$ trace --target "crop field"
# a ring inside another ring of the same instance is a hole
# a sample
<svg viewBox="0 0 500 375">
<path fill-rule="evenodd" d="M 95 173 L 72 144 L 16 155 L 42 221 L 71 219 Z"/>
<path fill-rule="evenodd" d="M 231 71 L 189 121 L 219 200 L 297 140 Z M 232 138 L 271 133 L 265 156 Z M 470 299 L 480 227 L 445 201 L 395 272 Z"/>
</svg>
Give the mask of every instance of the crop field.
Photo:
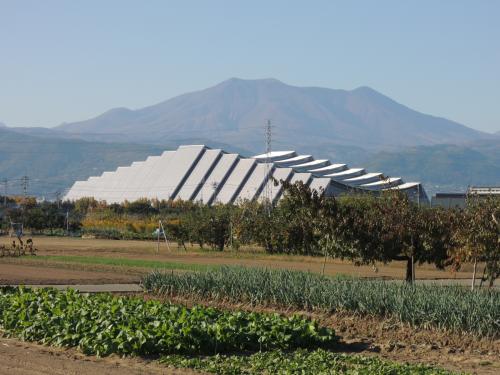
<svg viewBox="0 0 500 375">
<path fill-rule="evenodd" d="M 333 353 L 337 339 L 333 330 L 319 326 L 317 322 L 297 315 L 287 317 L 276 314 L 262 313 L 229 312 L 198 306 L 189 308 L 172 304 L 167 304 L 152 300 L 146 301 L 140 298 L 116 297 L 108 294 L 94 295 L 83 295 L 71 290 L 64 292 L 48 289 L 3 288 L 0 292 L 0 327 L 6 335 L 18 337 L 23 340 L 63 347 L 76 347 L 86 354 L 105 356 L 116 353 L 122 355 L 163 355 L 160 362 L 176 368 L 191 368 L 220 374 L 257 373 L 307 374 L 326 373 L 330 374 L 371 373 L 390 374 L 452 374 L 438 368 L 420 365 L 403 365 L 380 360 Z"/>
<path fill-rule="evenodd" d="M 26 347 L 46 372 L 34 372 L 51 374 L 50 358 L 61 358 L 61 368 L 87 369 L 79 372 L 134 374 L 145 373 L 174 373 L 269 374 L 280 373 L 383 374 L 436 374 L 459 373 L 497 374 L 500 369 L 499 311 L 498 292 L 481 290 L 473 294 L 462 288 L 446 288 L 449 292 L 423 285 L 411 290 L 402 282 L 406 265 L 402 262 L 359 267 L 347 262 L 317 257 L 268 254 L 257 248 L 242 248 L 238 251 L 214 251 L 188 245 L 186 250 L 170 243 L 170 250 L 162 242 L 158 254 L 155 242 L 51 237 L 34 237 L 38 256 L 0 257 L 0 284 L 103 284 L 143 282 L 150 292 L 130 297 L 36 290 L 4 289 L 0 298 L 2 342 L 0 352 L 14 368 L 32 369 L 21 353 Z M 471 267 L 467 265 L 458 272 L 440 271 L 431 266 L 417 266 L 417 281 L 469 285 Z M 0 237 L 0 243 L 8 244 L 8 237 Z"/>
<path fill-rule="evenodd" d="M 212 251 L 189 245 L 186 251 L 175 244 L 170 244 L 170 251 L 163 242 L 158 253 L 156 243 L 144 241 L 110 240 L 55 237 L 34 237 L 34 243 L 38 250 L 38 255 L 15 258 L 0 258 L 0 282 L 4 284 L 32 284 L 117 283 L 138 282 L 141 276 L 147 274 L 153 269 L 164 269 L 186 271 L 197 271 L 210 269 L 222 265 L 236 265 L 279 268 L 323 273 L 323 261 L 320 257 L 280 255 L 269 255 L 256 248 L 246 248 L 239 251 Z M 393 262 L 386 265 L 377 263 L 376 268 L 369 266 L 356 266 L 351 263 L 329 258 L 324 266 L 324 275 L 349 275 L 359 277 L 390 279 L 404 279 L 405 262 Z M 471 266 L 466 265 L 458 273 L 447 270 L 438 270 L 430 265 L 416 266 L 418 279 L 427 280 L 439 280 L 444 282 L 469 284 Z M 8 245 L 10 240 L 8 237 L 0 237 L 0 244 Z M 481 273 L 481 264 L 478 268 Z"/>
<path fill-rule="evenodd" d="M 183 296 L 207 300 L 218 299 L 260 306 L 273 305 L 303 310 L 350 311 L 363 315 L 372 315 L 397 319 L 412 326 L 425 328 L 432 327 L 483 337 L 500 338 L 500 292 L 493 290 L 482 290 L 474 293 L 459 287 L 446 287 L 427 285 L 410 285 L 385 281 L 365 280 L 354 278 L 330 278 L 315 274 L 298 271 L 237 267 L 223 267 L 208 272 L 176 274 L 165 272 L 154 272 L 143 279 L 144 288 L 154 294 L 169 296 Z"/>
</svg>

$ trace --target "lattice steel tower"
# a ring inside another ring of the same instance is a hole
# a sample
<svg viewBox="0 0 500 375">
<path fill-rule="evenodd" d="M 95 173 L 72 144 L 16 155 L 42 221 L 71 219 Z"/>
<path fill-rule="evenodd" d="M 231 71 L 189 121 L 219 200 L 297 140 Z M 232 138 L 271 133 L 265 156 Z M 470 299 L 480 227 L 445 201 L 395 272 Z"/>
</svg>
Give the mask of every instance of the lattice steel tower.
<svg viewBox="0 0 500 375">
<path fill-rule="evenodd" d="M 270 162 L 271 161 L 270 156 L 272 149 L 272 127 L 271 120 L 268 119 L 266 123 L 265 129 L 266 147 L 266 156 L 265 160 L 266 166 L 265 170 L 264 191 L 264 200 L 265 200 L 269 210 L 271 209 L 272 205 L 272 195 L 270 183 L 270 176 L 272 169 Z"/>
</svg>

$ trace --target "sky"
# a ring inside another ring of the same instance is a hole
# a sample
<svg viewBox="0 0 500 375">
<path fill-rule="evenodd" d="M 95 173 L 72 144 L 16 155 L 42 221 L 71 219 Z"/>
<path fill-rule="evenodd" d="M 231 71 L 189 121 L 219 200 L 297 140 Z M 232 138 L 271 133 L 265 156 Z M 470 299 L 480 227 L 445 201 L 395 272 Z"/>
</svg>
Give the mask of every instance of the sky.
<svg viewBox="0 0 500 375">
<path fill-rule="evenodd" d="M 0 121 L 10 126 L 50 126 L 91 118 L 115 107 L 139 108 L 157 103 L 183 93 L 203 89 L 232 77 L 252 79 L 275 78 L 291 85 L 351 89 L 361 86 L 368 86 L 417 111 L 444 117 L 487 132 L 500 131 L 500 1 L 493 0 L 337 1 L 285 1 L 185 0 L 177 1 L 79 0 L 0 0 Z"/>
</svg>

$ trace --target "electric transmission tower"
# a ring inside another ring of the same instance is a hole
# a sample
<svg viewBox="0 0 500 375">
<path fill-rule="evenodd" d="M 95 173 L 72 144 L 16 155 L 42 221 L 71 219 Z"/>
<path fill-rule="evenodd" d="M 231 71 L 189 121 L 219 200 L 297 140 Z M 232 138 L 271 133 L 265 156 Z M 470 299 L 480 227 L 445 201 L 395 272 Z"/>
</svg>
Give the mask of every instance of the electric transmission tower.
<svg viewBox="0 0 500 375">
<path fill-rule="evenodd" d="M 27 197 L 27 194 L 29 182 L 29 177 L 25 175 L 21 179 L 21 183 L 23 191 L 24 197 Z"/>
<path fill-rule="evenodd" d="M 272 193 L 270 184 L 270 180 L 271 176 L 270 176 L 272 169 L 271 163 L 272 141 L 272 127 L 271 120 L 268 119 L 266 123 L 265 129 L 266 151 L 265 166 L 266 164 L 265 170 L 264 193 L 264 197 L 265 203 L 267 206 L 268 212 L 269 214 L 271 209 L 272 203 Z"/>
</svg>

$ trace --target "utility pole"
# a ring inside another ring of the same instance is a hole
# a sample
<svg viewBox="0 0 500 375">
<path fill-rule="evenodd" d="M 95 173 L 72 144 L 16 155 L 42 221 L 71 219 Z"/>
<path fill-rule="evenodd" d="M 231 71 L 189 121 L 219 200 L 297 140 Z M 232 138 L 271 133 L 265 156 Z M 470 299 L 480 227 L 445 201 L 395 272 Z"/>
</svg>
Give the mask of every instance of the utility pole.
<svg viewBox="0 0 500 375">
<path fill-rule="evenodd" d="M 60 208 L 60 204 L 61 192 L 62 191 L 58 190 L 54 193 L 56 200 L 58 209 Z"/>
<path fill-rule="evenodd" d="M 66 213 L 66 234 L 69 235 L 69 210 L 67 210 Z"/>
<path fill-rule="evenodd" d="M 8 191 L 7 193 L 8 187 L 8 181 L 6 178 L 3 180 L 4 188 L 4 197 L 3 202 L 5 208 L 7 205 L 7 199 Z"/>
</svg>

